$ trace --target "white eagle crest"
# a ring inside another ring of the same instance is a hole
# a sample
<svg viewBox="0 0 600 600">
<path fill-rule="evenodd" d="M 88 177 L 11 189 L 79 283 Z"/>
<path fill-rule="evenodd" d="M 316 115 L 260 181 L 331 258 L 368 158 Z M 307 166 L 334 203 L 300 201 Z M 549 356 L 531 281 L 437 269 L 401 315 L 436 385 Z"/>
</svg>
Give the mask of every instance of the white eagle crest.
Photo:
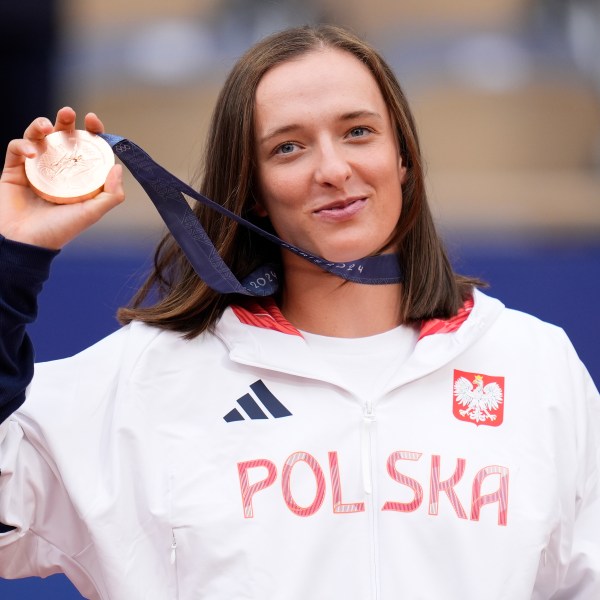
<svg viewBox="0 0 600 600">
<path fill-rule="evenodd" d="M 467 416 L 472 420 L 476 422 L 484 422 L 487 420 L 495 421 L 497 417 L 495 414 L 491 414 L 491 411 L 496 411 L 503 400 L 502 395 L 502 388 L 495 382 L 491 382 L 484 386 L 483 376 L 477 374 L 471 383 L 465 376 L 458 377 L 454 384 L 454 393 L 458 404 L 467 408 L 459 410 L 460 416 Z"/>
</svg>

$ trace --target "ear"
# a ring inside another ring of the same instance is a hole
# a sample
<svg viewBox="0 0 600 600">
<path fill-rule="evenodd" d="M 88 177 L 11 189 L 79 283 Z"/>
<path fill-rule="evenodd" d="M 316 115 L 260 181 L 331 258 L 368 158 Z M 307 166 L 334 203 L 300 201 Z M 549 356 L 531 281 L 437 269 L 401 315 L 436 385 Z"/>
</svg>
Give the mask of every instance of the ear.
<svg viewBox="0 0 600 600">
<path fill-rule="evenodd" d="M 400 154 L 399 161 L 399 168 L 400 184 L 402 185 L 405 183 L 407 174 L 407 168 L 403 163 L 403 159 L 401 155 Z"/>
<path fill-rule="evenodd" d="M 257 201 L 255 201 L 255 206 L 254 204 L 253 211 L 256 216 L 263 218 L 268 216 L 268 213 L 266 209 L 261 202 Z"/>
</svg>

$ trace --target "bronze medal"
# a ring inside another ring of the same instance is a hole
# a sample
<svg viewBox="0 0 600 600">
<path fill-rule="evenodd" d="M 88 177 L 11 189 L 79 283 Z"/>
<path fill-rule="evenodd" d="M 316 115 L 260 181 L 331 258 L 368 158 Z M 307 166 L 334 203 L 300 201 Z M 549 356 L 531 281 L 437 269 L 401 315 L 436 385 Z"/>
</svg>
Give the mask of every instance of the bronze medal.
<svg viewBox="0 0 600 600">
<path fill-rule="evenodd" d="M 33 158 L 27 158 L 25 162 L 25 171 L 31 186 L 41 198 L 59 204 L 76 203 L 96 196 L 102 189 L 108 173 L 115 162 L 113 151 L 109 145 L 97 135 L 81 130 L 59 131 L 50 134 L 40 143 L 41 151 Z"/>
</svg>

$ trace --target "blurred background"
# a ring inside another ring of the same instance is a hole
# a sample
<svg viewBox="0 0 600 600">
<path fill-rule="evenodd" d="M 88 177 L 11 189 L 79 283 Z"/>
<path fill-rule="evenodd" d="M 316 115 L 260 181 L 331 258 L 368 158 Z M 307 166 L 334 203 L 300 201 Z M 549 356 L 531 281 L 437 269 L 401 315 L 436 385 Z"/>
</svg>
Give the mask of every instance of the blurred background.
<svg viewBox="0 0 600 600">
<path fill-rule="evenodd" d="M 82 117 L 87 110 L 99 113 L 108 131 L 131 138 L 169 170 L 188 182 L 196 171 L 211 110 L 226 72 L 249 45 L 265 35 L 288 26 L 316 22 L 332 22 L 348 26 L 379 48 L 396 72 L 415 112 L 427 165 L 430 202 L 457 269 L 490 282 L 490 293 L 512 306 L 564 327 L 599 386 L 600 288 L 600 0 L 505 0 L 498 2 L 431 0 L 210 0 L 23 0 L 0 3 L 0 60 L 5 111 L 0 128 L 3 149 L 36 115 L 52 116 L 61 105 L 72 105 Z M 129 299 L 148 266 L 154 244 L 163 230 L 162 223 L 139 185 L 127 174 L 127 202 L 62 252 L 40 300 L 40 318 L 32 332 L 40 361 L 75 353 L 116 328 L 115 309 Z M 14 582 L 0 580 L 0 598 L 81 598 L 63 576 Z"/>
</svg>

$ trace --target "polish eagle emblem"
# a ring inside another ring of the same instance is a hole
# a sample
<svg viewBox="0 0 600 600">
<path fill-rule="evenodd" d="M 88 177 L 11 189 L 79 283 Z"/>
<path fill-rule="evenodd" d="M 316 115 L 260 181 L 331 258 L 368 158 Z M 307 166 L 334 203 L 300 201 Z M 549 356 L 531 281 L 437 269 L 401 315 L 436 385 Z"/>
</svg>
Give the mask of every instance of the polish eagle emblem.
<svg viewBox="0 0 600 600">
<path fill-rule="evenodd" d="M 504 383 L 504 378 L 489 376 L 481 374 L 455 371 L 454 378 L 454 400 L 453 413 L 458 419 L 483 425 L 497 426 L 501 424 L 503 419 Z"/>
</svg>

